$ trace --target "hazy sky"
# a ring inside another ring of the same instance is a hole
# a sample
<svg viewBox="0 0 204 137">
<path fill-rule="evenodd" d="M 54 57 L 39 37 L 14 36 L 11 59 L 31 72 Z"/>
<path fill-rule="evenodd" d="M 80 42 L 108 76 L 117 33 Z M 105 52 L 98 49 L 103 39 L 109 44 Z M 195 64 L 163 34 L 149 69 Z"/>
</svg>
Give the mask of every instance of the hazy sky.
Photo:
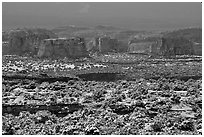
<svg viewBox="0 0 204 137">
<path fill-rule="evenodd" d="M 92 26 L 99 25 L 112 25 L 129 28 L 140 29 L 177 28 L 177 27 L 202 26 L 202 7 L 201 3 L 157 3 L 159 2 L 153 3 L 102 3 L 78 3 L 38 3 L 5 3 L 4 1 L 2 9 L 2 17 L 3 29 L 7 28 L 27 26 L 52 27 L 68 25 Z"/>
</svg>

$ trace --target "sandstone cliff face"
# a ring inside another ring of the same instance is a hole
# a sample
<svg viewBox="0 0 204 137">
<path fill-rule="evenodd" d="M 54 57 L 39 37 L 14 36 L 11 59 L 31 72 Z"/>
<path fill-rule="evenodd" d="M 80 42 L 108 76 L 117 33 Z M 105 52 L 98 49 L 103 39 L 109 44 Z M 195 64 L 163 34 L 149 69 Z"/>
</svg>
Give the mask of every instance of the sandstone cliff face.
<svg viewBox="0 0 204 137">
<path fill-rule="evenodd" d="M 117 39 L 113 39 L 108 37 L 101 37 L 99 38 L 98 39 L 99 51 L 103 53 L 105 52 L 116 51 L 117 51 L 118 41 Z"/>
<path fill-rule="evenodd" d="M 196 55 L 202 56 L 202 43 L 198 43 L 194 42 L 193 46 L 195 54 Z"/>
<path fill-rule="evenodd" d="M 34 55 L 37 54 L 38 49 L 41 41 L 44 39 L 52 38 L 57 37 L 54 33 L 45 29 L 16 29 L 18 30 L 13 30 L 9 32 L 9 46 L 8 44 L 10 54 L 15 54 L 19 55 L 28 54 Z"/>
<path fill-rule="evenodd" d="M 116 39 L 105 36 L 103 37 L 98 37 L 93 39 L 95 40 L 90 41 L 88 44 L 88 50 L 94 52 L 106 53 L 109 52 L 118 51 L 119 44 L 120 44 L 118 40 Z"/>
<path fill-rule="evenodd" d="M 154 44 L 151 42 L 140 42 L 138 43 L 133 43 L 129 45 L 128 52 L 131 53 L 136 53 L 147 54 L 151 53 L 151 46 Z"/>
<path fill-rule="evenodd" d="M 187 29 L 182 29 L 170 32 L 167 33 L 163 35 L 164 40 L 164 44 L 166 43 L 168 43 L 168 47 L 167 45 L 166 48 L 169 47 L 174 44 L 177 47 L 174 47 L 174 50 L 176 50 L 175 52 L 171 51 L 171 55 L 183 54 L 192 55 L 190 54 L 197 55 L 202 55 L 202 28 L 185 28 Z M 171 46 L 172 47 L 173 49 L 173 46 Z M 164 46 L 166 45 L 162 45 Z M 193 50 L 192 48 L 193 46 Z M 167 50 L 166 52 L 168 52 Z"/>
<path fill-rule="evenodd" d="M 50 39 L 46 39 L 41 42 L 40 47 L 38 53 L 38 57 L 61 57 L 59 58 L 66 57 L 74 57 L 72 58 L 84 57 L 88 56 L 88 52 L 87 52 L 85 44 L 85 40 L 82 38 L 76 37 L 72 37 L 74 38 L 64 38 Z"/>
<path fill-rule="evenodd" d="M 184 38 L 180 37 L 181 38 L 177 37 L 179 38 L 162 38 L 162 46 L 160 48 L 160 54 L 164 56 L 168 56 L 183 55 L 194 55 L 195 53 L 193 46 L 193 42 L 190 41 Z"/>
<path fill-rule="evenodd" d="M 128 43 L 128 52 L 131 53 L 147 54 L 150 55 L 158 55 L 159 53 L 159 49 L 161 45 L 161 39 L 158 37 L 135 37 L 137 38 L 130 39 Z"/>
</svg>

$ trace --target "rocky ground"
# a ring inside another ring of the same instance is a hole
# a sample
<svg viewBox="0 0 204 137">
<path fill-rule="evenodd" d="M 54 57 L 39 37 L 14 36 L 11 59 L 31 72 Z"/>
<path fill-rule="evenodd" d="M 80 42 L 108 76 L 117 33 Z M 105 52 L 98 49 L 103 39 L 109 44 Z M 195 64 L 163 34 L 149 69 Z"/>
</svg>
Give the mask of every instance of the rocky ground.
<svg viewBox="0 0 204 137">
<path fill-rule="evenodd" d="M 2 105 L 3 103 L 2 129 L 2 134 L 17 135 L 62 135 L 108 135 L 112 134 L 119 135 L 179 135 L 183 134 L 188 135 L 195 135 L 202 134 L 202 91 L 201 68 L 202 64 L 200 59 L 189 59 L 165 60 L 161 61 L 156 60 L 149 62 L 148 61 L 138 64 L 128 64 L 115 65 L 118 70 L 130 78 L 131 75 L 133 79 L 114 79 L 109 81 L 101 80 L 92 80 L 72 78 L 62 79 L 58 78 L 50 80 L 52 78 L 45 73 L 36 79 L 32 78 L 31 68 L 26 66 L 38 67 L 44 69 L 46 64 L 48 69 L 51 69 L 53 73 L 47 73 L 57 75 L 59 69 L 65 68 L 66 72 L 75 72 L 80 71 L 79 66 L 90 66 L 80 70 L 90 70 L 82 72 L 87 74 L 91 71 L 106 71 L 112 67 L 112 71 L 114 70 L 114 64 L 103 63 L 87 61 L 84 63 L 57 62 L 53 64 L 49 61 L 30 60 L 17 57 L 12 57 L 8 60 L 3 59 Z M 179 72 L 185 76 L 196 76 L 184 79 L 172 76 L 178 76 Z M 21 77 L 29 74 L 31 74 L 31 77 Z M 43 76 L 48 78 L 42 80 Z M 150 73 L 152 77 L 148 77 Z"/>
</svg>

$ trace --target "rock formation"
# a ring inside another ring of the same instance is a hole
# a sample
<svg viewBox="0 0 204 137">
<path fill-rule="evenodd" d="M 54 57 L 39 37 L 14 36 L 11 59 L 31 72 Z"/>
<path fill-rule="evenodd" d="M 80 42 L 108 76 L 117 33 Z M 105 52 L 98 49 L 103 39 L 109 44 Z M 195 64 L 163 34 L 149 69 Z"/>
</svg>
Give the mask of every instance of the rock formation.
<svg viewBox="0 0 204 137">
<path fill-rule="evenodd" d="M 89 41 L 89 45 L 88 50 L 90 51 L 104 53 L 116 51 L 118 51 L 119 43 L 119 41 L 118 40 L 107 36 L 102 36 L 104 37 L 100 37 L 94 38 L 95 39 L 90 42 Z"/>
<path fill-rule="evenodd" d="M 187 28 L 185 29 L 181 29 L 170 32 L 167 33 L 163 35 L 164 41 L 164 43 L 168 43 L 169 46 L 174 44 L 177 47 L 175 48 L 177 49 L 173 48 L 178 51 L 175 52 L 170 54 L 183 54 L 192 55 L 190 54 L 197 55 L 202 55 L 202 28 Z M 192 48 L 193 46 L 193 50 Z M 167 46 L 166 47 L 167 49 Z"/>
<path fill-rule="evenodd" d="M 162 38 L 162 46 L 160 48 L 160 54 L 164 56 L 168 56 L 183 55 L 194 55 L 195 53 L 193 46 L 194 43 L 189 40 L 186 39 L 181 37 L 176 38 L 172 38 L 168 37 L 170 38 Z"/>
<path fill-rule="evenodd" d="M 195 54 L 196 55 L 202 56 L 202 43 L 200 43 L 192 42 L 194 43 L 193 46 Z"/>
<path fill-rule="evenodd" d="M 4 41 L 8 41 L 8 32 L 4 31 L 2 33 L 2 39 L 3 43 Z"/>
<path fill-rule="evenodd" d="M 50 39 L 46 39 L 41 42 L 40 47 L 38 53 L 38 57 L 71 57 L 75 58 L 88 56 L 88 52 L 87 52 L 85 44 L 85 40 L 82 38 L 77 37 L 73 37 L 71 38 L 64 38 Z"/>
<path fill-rule="evenodd" d="M 11 30 L 9 33 L 9 46 L 8 44 L 10 54 L 15 54 L 19 55 L 28 54 L 34 55 L 37 54 L 38 49 L 40 42 L 44 39 L 53 38 L 58 37 L 53 33 L 45 29 L 19 29 L 15 30 Z"/>
<path fill-rule="evenodd" d="M 202 28 L 184 28 L 186 29 L 181 29 L 165 33 L 164 32 L 164 36 L 163 37 L 167 38 L 172 37 L 170 38 L 175 38 L 182 37 L 191 41 L 198 43 L 202 43 Z"/>
<path fill-rule="evenodd" d="M 158 37 L 143 37 L 139 36 L 141 37 L 134 37 L 133 39 L 129 40 L 128 45 L 128 53 L 134 53 L 143 54 L 154 55 L 158 55 L 159 53 L 159 48 L 161 45 L 161 39 Z"/>
<path fill-rule="evenodd" d="M 142 42 L 138 43 L 133 43 L 129 45 L 128 52 L 131 53 L 136 53 L 145 54 L 149 54 L 151 51 L 151 46 L 154 44 L 151 42 Z"/>
</svg>

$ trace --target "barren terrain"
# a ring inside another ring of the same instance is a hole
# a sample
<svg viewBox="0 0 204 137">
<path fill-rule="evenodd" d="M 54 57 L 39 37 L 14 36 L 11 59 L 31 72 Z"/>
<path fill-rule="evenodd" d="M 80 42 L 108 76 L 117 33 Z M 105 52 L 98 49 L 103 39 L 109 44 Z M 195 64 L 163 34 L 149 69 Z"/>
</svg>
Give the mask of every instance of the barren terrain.
<svg viewBox="0 0 204 137">
<path fill-rule="evenodd" d="M 46 135 L 58 135 L 63 134 L 76 135 L 101 135 L 120 134 L 127 135 L 131 134 L 136 135 L 156 135 L 161 134 L 165 135 L 186 134 L 190 135 L 195 134 L 201 134 L 202 126 L 202 61 L 200 57 L 194 56 L 182 56 L 170 59 L 154 58 L 149 58 L 145 56 L 138 56 L 126 54 L 108 54 L 95 57 L 75 60 L 66 59 L 56 60 L 44 60 L 27 57 L 17 56 L 3 56 L 3 64 L 2 69 L 3 73 L 2 94 L 3 113 L 2 120 L 2 134 L 31 135 L 41 134 Z"/>
</svg>

